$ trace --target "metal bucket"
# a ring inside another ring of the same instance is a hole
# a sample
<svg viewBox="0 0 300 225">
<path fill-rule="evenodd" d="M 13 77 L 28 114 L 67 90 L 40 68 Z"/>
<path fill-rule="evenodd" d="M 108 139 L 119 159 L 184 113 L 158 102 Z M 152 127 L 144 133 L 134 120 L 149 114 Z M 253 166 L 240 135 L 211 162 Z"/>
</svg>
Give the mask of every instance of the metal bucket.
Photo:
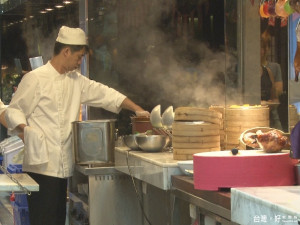
<svg viewBox="0 0 300 225">
<path fill-rule="evenodd" d="M 77 164 L 86 164 L 90 165 L 94 164 L 113 163 L 114 161 L 115 134 L 115 120 L 111 119 L 109 120 L 96 120 L 80 121 L 76 121 L 72 123 L 73 141 L 73 147 L 75 155 L 75 160 Z"/>
<path fill-rule="evenodd" d="M 43 60 L 42 56 L 36 56 L 38 57 L 29 58 L 30 63 L 32 70 L 33 70 L 43 65 L 44 63 L 43 64 Z"/>
<path fill-rule="evenodd" d="M 132 134 L 141 133 L 143 133 L 149 130 L 152 130 L 153 128 L 151 124 L 150 119 L 149 117 L 131 117 L 132 129 Z"/>
</svg>

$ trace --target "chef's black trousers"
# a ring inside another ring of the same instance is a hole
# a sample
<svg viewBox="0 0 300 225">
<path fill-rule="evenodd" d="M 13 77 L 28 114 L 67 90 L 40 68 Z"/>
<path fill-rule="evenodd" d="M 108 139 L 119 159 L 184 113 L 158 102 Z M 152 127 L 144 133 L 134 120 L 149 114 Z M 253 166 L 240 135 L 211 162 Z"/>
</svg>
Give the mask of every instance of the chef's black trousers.
<svg viewBox="0 0 300 225">
<path fill-rule="evenodd" d="M 66 213 L 66 208 L 67 186 L 67 179 L 54 177 L 33 173 L 28 172 L 28 175 L 34 179 L 39 185 L 39 192 L 32 192 L 28 197 L 28 205 L 29 211 L 30 225 L 65 225 Z"/>
</svg>

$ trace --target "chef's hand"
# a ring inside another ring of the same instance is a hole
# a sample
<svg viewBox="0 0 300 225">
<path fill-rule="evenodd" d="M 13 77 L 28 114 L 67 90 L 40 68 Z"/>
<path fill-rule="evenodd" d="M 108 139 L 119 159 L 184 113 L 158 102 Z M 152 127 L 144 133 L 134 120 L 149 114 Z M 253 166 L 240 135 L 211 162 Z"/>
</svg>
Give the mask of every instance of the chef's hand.
<svg viewBox="0 0 300 225">
<path fill-rule="evenodd" d="M 24 141 L 24 132 L 20 133 L 19 132 L 18 137 L 24 142 L 22 143 L 26 143 Z"/>
<path fill-rule="evenodd" d="M 151 114 L 147 111 L 135 111 L 136 116 L 139 117 L 149 117 L 150 115 Z"/>
<path fill-rule="evenodd" d="M 23 144 L 24 142 L 24 128 L 28 125 L 24 124 L 20 124 L 18 127 L 18 132 L 19 130 L 18 136 L 21 140 L 22 138 Z"/>
</svg>

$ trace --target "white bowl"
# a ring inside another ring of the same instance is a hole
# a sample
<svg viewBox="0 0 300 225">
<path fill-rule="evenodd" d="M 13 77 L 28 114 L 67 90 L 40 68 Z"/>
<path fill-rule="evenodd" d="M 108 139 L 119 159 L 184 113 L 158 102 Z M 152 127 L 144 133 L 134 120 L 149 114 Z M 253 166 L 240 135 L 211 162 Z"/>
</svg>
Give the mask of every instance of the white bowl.
<svg viewBox="0 0 300 225">
<path fill-rule="evenodd" d="M 152 125 L 152 126 L 157 128 L 162 127 L 161 109 L 161 105 L 157 105 L 156 108 L 155 106 L 151 112 L 150 117 L 150 121 Z"/>
<path fill-rule="evenodd" d="M 174 117 L 173 106 L 169 106 L 164 112 L 162 115 L 162 125 L 168 128 L 171 128 L 172 126 L 173 120 L 174 122 Z"/>
<path fill-rule="evenodd" d="M 178 165 L 182 172 L 187 175 L 189 175 L 191 174 L 186 171 L 193 171 L 193 160 L 185 160 L 183 161 L 178 161 Z"/>
</svg>

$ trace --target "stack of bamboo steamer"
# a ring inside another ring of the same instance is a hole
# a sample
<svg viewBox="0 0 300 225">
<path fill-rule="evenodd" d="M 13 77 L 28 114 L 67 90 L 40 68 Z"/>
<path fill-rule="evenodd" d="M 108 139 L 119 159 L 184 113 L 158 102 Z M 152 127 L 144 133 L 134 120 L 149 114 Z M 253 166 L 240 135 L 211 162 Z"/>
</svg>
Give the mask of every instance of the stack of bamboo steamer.
<svg viewBox="0 0 300 225">
<path fill-rule="evenodd" d="M 173 156 L 174 160 L 189 160 L 193 159 L 193 154 L 202 152 L 215 151 L 220 151 L 220 126 L 222 119 L 222 114 L 219 112 L 213 110 L 196 107 L 178 107 L 175 111 L 174 121 L 172 125 L 172 134 Z"/>
<path fill-rule="evenodd" d="M 221 150 L 225 150 L 226 149 L 225 146 L 225 133 L 224 124 L 225 112 L 225 108 L 226 107 L 217 105 L 213 105 L 209 107 L 209 109 L 214 110 L 221 113 L 222 115 L 222 119 L 220 125 L 220 148 Z"/>
<path fill-rule="evenodd" d="M 289 105 L 289 124 L 290 132 L 294 127 L 297 123 L 298 123 L 299 119 L 297 111 L 297 108 L 293 105 Z"/>
<path fill-rule="evenodd" d="M 247 105 L 241 106 L 234 105 L 226 108 L 225 111 L 225 119 L 224 123 L 225 129 L 225 145 L 226 149 L 230 149 L 235 148 L 239 146 L 239 137 L 244 131 L 254 127 L 269 127 L 270 122 L 269 121 L 269 110 L 268 106 L 259 106 L 261 105 L 251 106 Z"/>
</svg>

